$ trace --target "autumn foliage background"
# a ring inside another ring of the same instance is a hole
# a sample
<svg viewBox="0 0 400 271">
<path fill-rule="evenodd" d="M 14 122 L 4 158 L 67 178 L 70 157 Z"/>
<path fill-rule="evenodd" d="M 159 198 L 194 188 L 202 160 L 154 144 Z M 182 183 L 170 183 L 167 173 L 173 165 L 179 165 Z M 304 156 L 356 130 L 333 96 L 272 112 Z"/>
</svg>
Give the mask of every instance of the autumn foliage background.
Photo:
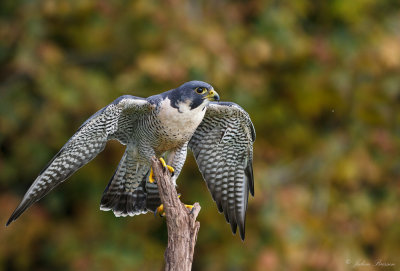
<svg viewBox="0 0 400 271">
<path fill-rule="evenodd" d="M 191 154 L 178 181 L 183 202 L 200 202 L 202 209 L 198 218 L 201 224 L 192 270 L 384 270 L 376 266 L 352 267 L 353 263 L 361 260 L 372 264 L 379 260 L 395 263 L 389 270 L 400 268 L 400 152 L 400 2 L 375 0 L 293 1 L 185 1 L 181 0 L 159 1 L 70 1 L 64 0 L 20 1 L 2 0 L 0 4 L 0 222 L 5 222 L 39 172 L 90 115 L 123 94 L 147 97 L 175 87 L 186 81 L 196 79 L 210 82 L 224 100 L 238 103 L 249 112 L 258 134 L 254 147 L 255 197 L 249 200 L 245 243 L 235 236 L 212 200 Z M 6 228 L 0 228 L 0 270 L 161 270 L 166 240 L 165 220 L 149 214 L 130 218 L 116 218 L 112 213 L 99 211 L 100 198 L 122 155 L 124 147 L 111 141 L 104 152 Z"/>
</svg>

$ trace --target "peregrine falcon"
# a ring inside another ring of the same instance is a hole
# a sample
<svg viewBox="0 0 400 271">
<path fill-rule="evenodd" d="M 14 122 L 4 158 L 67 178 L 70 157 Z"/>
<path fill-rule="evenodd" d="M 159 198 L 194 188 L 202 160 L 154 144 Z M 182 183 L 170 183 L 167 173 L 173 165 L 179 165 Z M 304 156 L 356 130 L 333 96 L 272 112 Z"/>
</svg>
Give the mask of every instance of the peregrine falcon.
<svg viewBox="0 0 400 271">
<path fill-rule="evenodd" d="M 175 185 L 185 161 L 188 147 L 192 151 L 204 179 L 220 212 L 224 213 L 226 220 L 231 226 L 233 234 L 239 226 L 241 239 L 245 238 L 245 220 L 249 191 L 254 197 L 254 185 L 252 163 L 255 130 L 248 113 L 235 103 L 227 102 L 219 102 L 219 95 L 210 84 L 200 81 L 189 81 L 175 89 L 146 98 L 125 95 L 120 97 L 90 117 L 68 141 L 42 171 L 27 191 L 19 205 L 8 220 L 7 225 L 18 218 L 25 210 L 94 158 L 103 150 L 108 140 L 115 139 L 127 147 L 115 172 L 104 191 L 99 208 L 105 211 L 112 210 L 116 216 L 133 216 L 151 211 L 155 212 L 161 203 L 157 186 L 152 176 L 151 156 L 159 157 L 163 164 L 174 174 L 172 179 Z M 166 164 L 162 157 L 166 158 Z"/>
</svg>

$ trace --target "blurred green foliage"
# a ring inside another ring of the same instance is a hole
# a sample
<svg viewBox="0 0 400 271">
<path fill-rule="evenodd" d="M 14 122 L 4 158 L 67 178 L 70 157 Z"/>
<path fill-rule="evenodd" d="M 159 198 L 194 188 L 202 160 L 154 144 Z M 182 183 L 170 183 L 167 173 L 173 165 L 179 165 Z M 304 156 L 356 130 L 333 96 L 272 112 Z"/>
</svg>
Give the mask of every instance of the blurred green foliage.
<svg viewBox="0 0 400 271">
<path fill-rule="evenodd" d="M 272 0 L 228 1 L 127 1 L 61 0 L 23 1 L 1 0 L 0 8 L 0 220 L 5 222 L 39 172 L 86 118 L 123 93 L 147 97 L 194 79 L 205 80 L 218 90 L 223 100 L 234 101 L 249 111 L 258 132 L 254 148 L 255 197 L 249 200 L 246 241 L 241 243 L 239 236 L 232 236 L 229 226 L 218 212 L 190 154 L 178 183 L 183 202 L 200 202 L 203 208 L 199 216 L 201 226 L 192 270 L 383 270 L 376 266 L 353 267 L 354 262 L 363 260 L 372 264 L 379 260 L 395 263 L 393 270 L 400 268 L 400 221 L 398 212 L 400 200 L 400 30 L 400 2 L 393 0 L 276 1 Z M 99 211 L 99 203 L 103 190 L 122 156 L 123 146 L 111 141 L 103 153 L 29 210 L 9 227 L 0 230 L 0 270 L 158 270 L 162 268 L 166 237 L 165 221 L 150 214 L 129 218 L 115 218 L 112 213 Z"/>
</svg>

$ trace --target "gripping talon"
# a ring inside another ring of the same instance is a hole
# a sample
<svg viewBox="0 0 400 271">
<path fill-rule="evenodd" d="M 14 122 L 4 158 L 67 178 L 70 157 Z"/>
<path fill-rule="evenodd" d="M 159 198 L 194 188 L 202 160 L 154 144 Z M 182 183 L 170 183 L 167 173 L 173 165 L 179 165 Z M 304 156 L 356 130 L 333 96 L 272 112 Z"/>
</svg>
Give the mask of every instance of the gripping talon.
<svg viewBox="0 0 400 271">
<path fill-rule="evenodd" d="M 152 183 L 156 183 L 156 179 L 155 181 L 154 176 L 153 169 L 151 168 L 149 176 L 149 182 Z"/>
<path fill-rule="evenodd" d="M 156 216 L 158 213 L 160 217 L 164 217 L 165 215 L 164 207 L 163 204 L 160 204 L 154 212 L 154 216 Z M 192 205 L 184 204 L 184 205 L 190 212 L 191 215 L 194 209 L 194 205 Z M 182 195 L 178 194 L 178 198 L 182 197 L 180 196 Z"/>
<path fill-rule="evenodd" d="M 162 164 L 164 168 L 168 166 L 167 165 L 165 161 L 161 156 L 159 159 Z"/>
<path fill-rule="evenodd" d="M 174 169 L 174 168 L 166 164 L 165 160 L 161 157 L 159 159 L 162 164 L 164 168 L 165 170 L 165 168 L 169 170 L 173 177 L 173 175 L 175 170 Z"/>
<path fill-rule="evenodd" d="M 168 165 L 167 164 L 167 168 L 170 172 L 172 177 L 173 175 L 174 177 L 174 170 L 175 172 L 174 168 Z"/>
<path fill-rule="evenodd" d="M 158 207 L 157 207 L 156 211 L 154 213 L 155 217 L 157 213 L 158 213 L 160 217 L 164 217 L 165 215 L 163 204 L 162 204 Z"/>
<path fill-rule="evenodd" d="M 195 206 L 191 205 L 184 204 L 186 208 L 190 210 L 190 214 L 192 214 L 194 207 Z"/>
</svg>

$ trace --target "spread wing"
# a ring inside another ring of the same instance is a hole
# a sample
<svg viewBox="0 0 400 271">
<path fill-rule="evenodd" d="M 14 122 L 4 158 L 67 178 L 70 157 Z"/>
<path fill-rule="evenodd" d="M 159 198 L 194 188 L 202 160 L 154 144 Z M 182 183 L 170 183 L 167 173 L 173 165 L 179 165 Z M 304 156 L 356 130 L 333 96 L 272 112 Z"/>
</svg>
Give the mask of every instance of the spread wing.
<svg viewBox="0 0 400 271">
<path fill-rule="evenodd" d="M 123 143 L 128 140 L 129 134 L 133 134 L 133 126 L 136 120 L 150 112 L 154 107 L 144 99 L 128 95 L 125 95 L 118 98 L 112 103 L 100 110 L 88 119 L 69 140 L 42 171 L 25 194 L 20 204 L 13 213 L 5 225 L 8 225 L 19 217 L 27 208 L 50 192 L 54 188 L 59 184 L 64 181 L 76 171 L 97 156 L 104 148 L 108 139 L 118 139 Z"/>
<path fill-rule="evenodd" d="M 193 152 L 197 163 L 202 175 L 205 180 L 219 211 L 224 213 L 226 219 L 231 225 L 234 234 L 239 226 L 240 236 L 244 240 L 245 235 L 245 218 L 248 200 L 248 195 L 249 191 L 254 197 L 254 185 L 252 164 L 253 148 L 253 143 L 255 139 L 255 130 L 248 114 L 241 107 L 234 103 L 223 102 L 217 103 L 212 102 L 208 107 L 204 118 L 195 132 L 189 143 L 189 147 Z"/>
</svg>

